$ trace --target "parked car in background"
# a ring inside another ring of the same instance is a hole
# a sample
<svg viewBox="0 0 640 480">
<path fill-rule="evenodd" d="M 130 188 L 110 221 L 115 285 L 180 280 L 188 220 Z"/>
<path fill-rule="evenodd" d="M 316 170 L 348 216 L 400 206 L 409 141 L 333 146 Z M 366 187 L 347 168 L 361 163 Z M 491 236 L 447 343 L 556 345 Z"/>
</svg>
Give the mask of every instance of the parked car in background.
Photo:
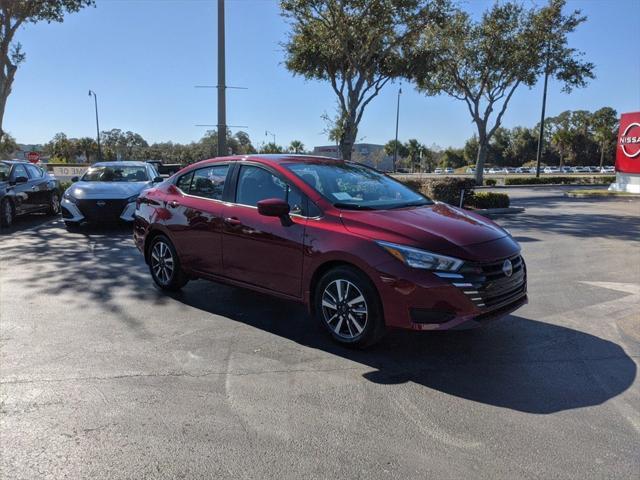
<svg viewBox="0 0 640 480">
<path fill-rule="evenodd" d="M 149 160 L 145 162 L 153 166 L 160 176 L 170 176 L 179 171 L 184 166 L 177 163 L 171 164 L 163 163 L 158 160 Z"/>
<path fill-rule="evenodd" d="M 441 203 L 435 203 L 390 177 L 358 163 L 316 157 L 289 155 L 256 155 L 208 160 L 193 164 L 174 177 L 142 193 L 138 199 L 134 227 L 134 243 L 143 254 L 154 283 L 163 290 L 178 290 L 194 277 L 215 280 L 305 303 L 337 342 L 366 347 L 379 339 L 387 328 L 442 330 L 480 326 L 489 319 L 503 316 L 527 302 L 526 269 L 519 246 L 509 233 L 487 218 Z"/>
<path fill-rule="evenodd" d="M 587 167 L 590 173 L 600 173 L 600 167 L 596 166 L 591 166 Z"/>
<path fill-rule="evenodd" d="M 470 174 L 475 174 L 476 170 L 476 168 L 472 167 L 468 167 L 467 169 L 466 167 L 465 173 Z"/>
<path fill-rule="evenodd" d="M 441 168 L 436 168 L 434 171 L 435 174 L 443 174 L 444 172 L 445 171 Z"/>
<path fill-rule="evenodd" d="M 503 173 L 501 168 L 490 168 L 489 171 L 490 174 L 498 174 Z"/>
<path fill-rule="evenodd" d="M 589 167 L 581 166 L 577 166 L 572 168 L 573 173 L 590 173 L 590 171 Z"/>
<path fill-rule="evenodd" d="M 613 166 L 604 166 L 600 169 L 600 173 L 615 173 L 615 167 Z"/>
<path fill-rule="evenodd" d="M 60 213 L 60 186 L 56 178 L 36 165 L 22 161 L 10 161 L 0 161 L 0 226 L 7 227 L 12 225 L 16 216 L 37 212 L 45 212 L 55 216 Z"/>
<path fill-rule="evenodd" d="M 563 166 L 560 170 L 559 168 L 560 173 L 567 174 L 573 173 L 573 168 L 568 166 Z"/>
<path fill-rule="evenodd" d="M 444 171 L 445 174 L 454 174 L 454 169 L 452 168 L 446 168 Z"/>
<path fill-rule="evenodd" d="M 74 182 L 64 193 L 62 201 L 62 215 L 66 225 L 70 230 L 84 223 L 105 223 L 121 221 L 132 222 L 135 209 L 135 202 L 141 192 L 153 184 L 163 180 L 152 165 L 145 162 L 123 161 L 103 162 L 93 164 L 84 174 L 81 178 L 73 178 Z"/>
<path fill-rule="evenodd" d="M 548 174 L 558 174 L 560 173 L 560 169 L 557 167 L 545 167 L 543 171 L 543 173 Z"/>
</svg>

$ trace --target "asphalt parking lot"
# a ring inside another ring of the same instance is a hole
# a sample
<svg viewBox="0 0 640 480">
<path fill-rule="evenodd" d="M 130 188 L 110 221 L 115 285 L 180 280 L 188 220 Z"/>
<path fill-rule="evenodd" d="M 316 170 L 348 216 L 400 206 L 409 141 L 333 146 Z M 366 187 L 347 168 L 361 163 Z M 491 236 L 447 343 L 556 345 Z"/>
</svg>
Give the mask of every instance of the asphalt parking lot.
<svg viewBox="0 0 640 480">
<path fill-rule="evenodd" d="M 439 478 L 638 478 L 640 460 L 640 384 L 637 373 L 640 348 L 640 201 L 570 199 L 519 190 L 512 204 L 526 207 L 526 213 L 498 219 L 521 243 L 529 270 L 529 304 L 509 317 L 480 330 L 434 334 L 394 333 L 368 351 L 353 351 L 334 345 L 300 306 L 239 289 L 200 281 L 190 283 L 181 293 L 169 296 L 156 291 L 127 229 L 87 230 L 67 234 L 61 221 L 36 216 L 18 221 L 13 231 L 0 236 L 0 344 L 1 350 L 0 477 L 10 479 L 115 478 Z"/>
</svg>

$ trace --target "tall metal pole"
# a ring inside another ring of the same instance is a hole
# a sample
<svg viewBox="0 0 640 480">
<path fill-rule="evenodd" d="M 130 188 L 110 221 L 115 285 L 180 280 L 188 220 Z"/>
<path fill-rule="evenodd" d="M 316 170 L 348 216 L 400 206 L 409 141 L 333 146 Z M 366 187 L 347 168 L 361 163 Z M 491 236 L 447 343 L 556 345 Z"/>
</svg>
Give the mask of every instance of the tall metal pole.
<svg viewBox="0 0 640 480">
<path fill-rule="evenodd" d="M 547 89 L 549 73 L 549 67 L 550 47 L 548 46 L 547 50 L 547 54 L 545 66 L 545 72 L 543 92 L 543 97 L 541 115 L 538 143 L 536 159 L 536 177 L 540 177 L 541 157 L 542 155 L 544 130 L 545 114 L 546 107 Z"/>
<path fill-rule="evenodd" d="M 98 157 L 98 161 L 102 161 L 102 156 L 100 138 L 100 134 L 98 114 L 97 98 L 97 94 L 93 91 L 89 89 L 89 96 L 93 95 L 94 99 L 95 110 L 96 122 L 97 137 Z"/>
<path fill-rule="evenodd" d="M 224 7 L 224 0 L 218 0 L 218 93 L 218 156 L 228 156 L 226 136 L 227 131 L 226 120 L 226 96 L 225 73 L 225 30 Z"/>
<path fill-rule="evenodd" d="M 393 170 L 395 173 L 396 169 L 396 166 L 398 146 L 398 138 L 399 116 L 400 96 L 402 92 L 401 87 L 400 87 L 398 91 L 397 100 L 397 112 L 396 117 L 395 140 L 394 149 L 393 166 Z"/>
</svg>

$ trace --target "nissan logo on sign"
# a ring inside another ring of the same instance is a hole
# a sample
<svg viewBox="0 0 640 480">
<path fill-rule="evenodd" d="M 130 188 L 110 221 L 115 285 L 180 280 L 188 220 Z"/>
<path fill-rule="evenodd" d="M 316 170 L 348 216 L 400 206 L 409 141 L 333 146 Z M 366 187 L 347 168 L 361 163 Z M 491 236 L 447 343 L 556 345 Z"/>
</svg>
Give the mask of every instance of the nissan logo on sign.
<svg viewBox="0 0 640 480">
<path fill-rule="evenodd" d="M 631 112 L 621 114 L 616 153 L 616 172 L 636 175 L 640 174 L 640 112 Z"/>
<path fill-rule="evenodd" d="M 634 123 L 629 124 L 624 131 L 619 141 L 623 151 L 626 156 L 630 158 L 634 158 L 640 155 L 640 123 Z"/>
</svg>

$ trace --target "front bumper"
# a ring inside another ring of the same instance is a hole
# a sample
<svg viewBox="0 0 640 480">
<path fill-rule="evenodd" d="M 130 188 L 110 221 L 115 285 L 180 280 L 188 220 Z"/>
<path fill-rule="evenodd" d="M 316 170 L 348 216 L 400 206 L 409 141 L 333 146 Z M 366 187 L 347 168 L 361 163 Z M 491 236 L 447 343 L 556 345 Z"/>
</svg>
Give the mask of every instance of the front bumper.
<svg viewBox="0 0 640 480">
<path fill-rule="evenodd" d="M 93 199 L 79 200 L 73 202 L 64 197 L 61 203 L 62 213 L 64 221 L 78 223 L 89 222 L 93 223 L 114 222 L 120 221 L 131 222 L 134 220 L 135 208 L 135 202 L 127 202 L 126 199 Z"/>
<path fill-rule="evenodd" d="M 457 274 L 442 274 L 409 268 L 397 261 L 393 261 L 378 267 L 379 276 L 376 283 L 381 297 L 387 326 L 397 328 L 417 330 L 446 330 L 475 328 L 507 315 L 527 303 L 527 287 L 526 266 L 521 256 L 517 254 L 502 259 L 485 263 L 467 263 Z M 502 271 L 501 265 L 508 259 L 513 262 L 513 270 L 509 276 Z"/>
</svg>

